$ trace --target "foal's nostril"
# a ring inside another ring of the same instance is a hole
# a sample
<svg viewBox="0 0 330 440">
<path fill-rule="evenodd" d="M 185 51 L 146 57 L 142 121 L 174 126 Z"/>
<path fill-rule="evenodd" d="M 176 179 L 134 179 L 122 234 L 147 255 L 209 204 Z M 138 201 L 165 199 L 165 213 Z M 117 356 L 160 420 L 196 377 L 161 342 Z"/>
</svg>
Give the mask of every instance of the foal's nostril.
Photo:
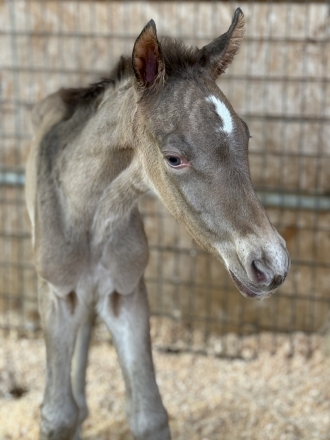
<svg viewBox="0 0 330 440">
<path fill-rule="evenodd" d="M 261 284 L 269 284 L 270 281 L 272 276 L 269 272 L 269 270 L 261 260 L 256 260 L 252 261 L 252 273 L 255 280 L 256 281 Z"/>
<path fill-rule="evenodd" d="M 285 278 L 286 277 L 279 276 L 275 276 L 270 285 L 269 288 L 273 290 L 274 289 L 275 289 L 282 284 Z"/>
</svg>

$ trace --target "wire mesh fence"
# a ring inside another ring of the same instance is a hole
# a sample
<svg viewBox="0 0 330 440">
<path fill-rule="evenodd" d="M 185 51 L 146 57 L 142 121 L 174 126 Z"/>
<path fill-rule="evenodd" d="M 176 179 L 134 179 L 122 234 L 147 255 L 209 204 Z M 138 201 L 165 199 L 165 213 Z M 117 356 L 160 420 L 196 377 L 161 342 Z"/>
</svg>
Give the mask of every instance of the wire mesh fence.
<svg viewBox="0 0 330 440">
<path fill-rule="evenodd" d="M 270 331 L 273 351 L 278 333 L 305 332 L 310 335 L 308 351 L 313 350 L 313 334 L 326 331 L 329 313 L 330 191 L 330 71 L 329 67 L 330 47 L 330 2 L 214 1 L 53 1 L 19 0 L 0 3 L 0 63 L 1 67 L 0 224 L 0 326 L 3 331 L 14 329 L 32 334 L 39 330 L 36 277 L 32 260 L 29 225 L 24 202 L 24 166 L 31 141 L 29 115 L 34 103 L 61 87 L 85 85 L 108 73 L 120 55 L 131 53 L 135 39 L 150 18 L 155 19 L 159 34 L 180 38 L 188 44 L 203 45 L 227 29 L 234 9 L 240 5 L 246 17 L 246 35 L 240 53 L 225 74 L 220 77 L 218 84 L 239 115 L 248 123 L 252 137 L 250 145 L 250 164 L 253 183 L 272 221 L 286 240 L 292 259 L 292 268 L 286 282 L 272 298 L 259 302 L 248 301 L 239 294 L 222 266 L 192 242 L 187 233 L 178 225 L 154 196 L 149 194 L 140 201 L 150 248 L 150 259 L 146 274 L 153 322 L 153 335 L 159 347 L 174 350 L 196 350 L 226 356 L 239 356 L 250 336 Z"/>
</svg>

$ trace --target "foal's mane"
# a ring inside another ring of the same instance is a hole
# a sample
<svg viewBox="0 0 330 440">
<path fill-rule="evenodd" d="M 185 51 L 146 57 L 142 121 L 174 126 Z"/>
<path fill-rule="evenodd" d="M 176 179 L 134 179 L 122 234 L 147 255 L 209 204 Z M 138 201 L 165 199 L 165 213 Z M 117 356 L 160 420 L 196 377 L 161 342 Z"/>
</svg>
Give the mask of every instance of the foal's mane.
<svg viewBox="0 0 330 440">
<path fill-rule="evenodd" d="M 64 88 L 60 90 L 61 97 L 66 104 L 72 108 L 76 107 L 77 104 L 89 104 L 95 100 L 99 96 L 110 86 L 114 87 L 124 79 L 124 78 L 129 76 L 133 70 L 131 63 L 131 60 L 127 57 L 121 56 L 119 61 L 108 77 L 103 78 L 99 81 L 91 84 L 87 87 L 83 88 Z"/>
<path fill-rule="evenodd" d="M 89 104 L 93 102 L 109 87 L 115 87 L 124 79 L 134 75 L 132 64 L 132 58 L 122 56 L 108 77 L 103 78 L 99 81 L 84 88 L 66 88 L 59 90 L 63 100 L 72 110 L 78 105 Z M 161 43 L 162 55 L 164 59 L 165 68 L 167 77 L 176 75 L 181 76 L 197 63 L 200 58 L 201 54 L 200 50 L 196 47 L 189 47 L 180 41 L 165 37 L 160 40 Z"/>
</svg>

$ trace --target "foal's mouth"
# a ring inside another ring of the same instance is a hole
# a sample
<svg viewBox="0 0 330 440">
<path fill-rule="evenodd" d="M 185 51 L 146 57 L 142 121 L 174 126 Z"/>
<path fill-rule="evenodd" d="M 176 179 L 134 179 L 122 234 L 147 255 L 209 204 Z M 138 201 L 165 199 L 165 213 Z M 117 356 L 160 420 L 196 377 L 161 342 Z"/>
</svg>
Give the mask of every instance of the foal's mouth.
<svg viewBox="0 0 330 440">
<path fill-rule="evenodd" d="M 253 290 L 245 285 L 235 276 L 231 270 L 229 270 L 230 275 L 239 291 L 245 296 L 249 298 L 256 298 L 262 295 L 263 299 L 265 296 L 269 296 L 272 292 L 267 292 L 267 293 L 257 289 Z"/>
</svg>

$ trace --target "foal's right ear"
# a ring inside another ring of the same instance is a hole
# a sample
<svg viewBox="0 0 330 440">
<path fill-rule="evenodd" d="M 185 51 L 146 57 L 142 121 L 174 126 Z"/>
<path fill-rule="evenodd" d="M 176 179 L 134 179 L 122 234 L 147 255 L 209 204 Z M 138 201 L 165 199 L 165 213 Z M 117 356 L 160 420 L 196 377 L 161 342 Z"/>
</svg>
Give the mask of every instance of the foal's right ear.
<svg viewBox="0 0 330 440">
<path fill-rule="evenodd" d="M 244 35 L 244 16 L 240 8 L 236 8 L 231 25 L 227 32 L 222 35 L 201 49 L 202 56 L 199 63 L 209 71 L 214 80 L 227 69 L 228 66 L 233 60 L 238 51 Z"/>
<path fill-rule="evenodd" d="M 162 55 L 160 44 L 157 38 L 156 26 L 154 21 L 150 20 L 148 24 L 144 28 L 135 42 L 133 50 L 132 59 L 133 68 L 138 85 L 142 88 L 149 88 L 158 83 L 163 81 L 165 73 L 165 67 Z"/>
</svg>

